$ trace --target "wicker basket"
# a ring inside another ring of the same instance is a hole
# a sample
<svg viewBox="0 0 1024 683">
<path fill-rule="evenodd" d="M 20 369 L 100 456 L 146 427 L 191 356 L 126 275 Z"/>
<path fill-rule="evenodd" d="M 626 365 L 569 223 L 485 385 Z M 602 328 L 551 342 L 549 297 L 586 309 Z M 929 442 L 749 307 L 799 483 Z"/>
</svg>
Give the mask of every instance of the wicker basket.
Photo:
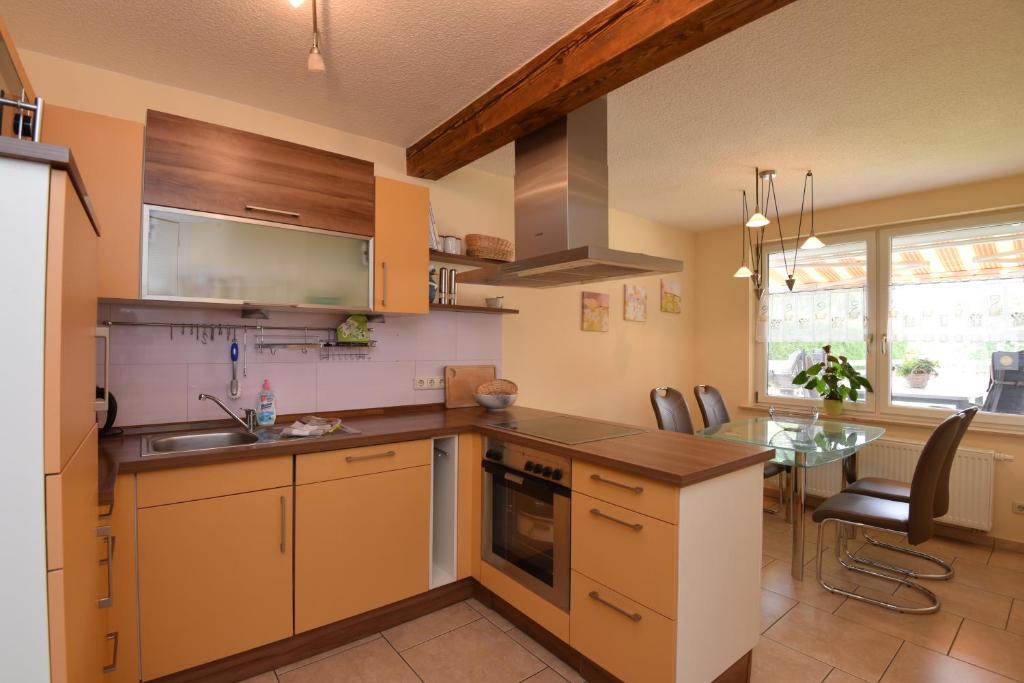
<svg viewBox="0 0 1024 683">
<path fill-rule="evenodd" d="M 475 393 L 483 395 L 511 395 L 518 394 L 518 387 L 514 382 L 504 379 L 497 379 L 482 384 L 477 387 Z"/>
<path fill-rule="evenodd" d="M 466 251 L 467 255 L 482 258 L 508 262 L 512 261 L 514 255 L 512 243 L 508 240 L 491 236 L 479 234 L 469 234 L 465 236 Z"/>
</svg>

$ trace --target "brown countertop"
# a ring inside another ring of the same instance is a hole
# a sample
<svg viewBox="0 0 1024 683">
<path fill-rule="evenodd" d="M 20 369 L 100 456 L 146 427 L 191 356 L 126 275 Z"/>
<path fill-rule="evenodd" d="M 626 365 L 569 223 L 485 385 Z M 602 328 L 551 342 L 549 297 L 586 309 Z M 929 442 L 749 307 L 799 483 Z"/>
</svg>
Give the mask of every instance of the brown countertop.
<svg viewBox="0 0 1024 683">
<path fill-rule="evenodd" d="M 561 414 L 517 406 L 499 413 L 489 413 L 481 408 L 446 409 L 439 406 L 416 410 L 381 411 L 377 414 L 345 417 L 344 424 L 359 430 L 360 434 L 334 434 L 317 438 L 286 440 L 225 448 L 142 456 L 143 436 L 164 432 L 182 431 L 172 426 L 147 431 L 134 430 L 124 436 L 105 437 L 100 440 L 100 504 L 112 504 L 114 483 L 119 473 L 140 472 L 234 461 L 270 455 L 299 454 L 449 435 L 473 431 L 570 457 L 603 465 L 679 486 L 687 486 L 768 460 L 773 456 L 773 450 L 671 432 L 645 429 L 642 433 L 580 444 L 567 445 L 494 428 L 492 424 Z"/>
</svg>

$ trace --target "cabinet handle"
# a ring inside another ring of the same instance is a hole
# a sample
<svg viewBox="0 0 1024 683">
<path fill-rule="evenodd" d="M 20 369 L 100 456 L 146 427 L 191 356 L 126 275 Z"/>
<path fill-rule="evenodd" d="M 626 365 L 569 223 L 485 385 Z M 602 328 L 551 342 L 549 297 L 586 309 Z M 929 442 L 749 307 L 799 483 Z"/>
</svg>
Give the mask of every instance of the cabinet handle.
<svg viewBox="0 0 1024 683">
<path fill-rule="evenodd" d="M 597 591 L 592 591 L 587 595 L 592 599 L 625 616 L 635 622 L 641 621 L 642 615 L 635 612 L 630 612 L 602 598 Z"/>
<path fill-rule="evenodd" d="M 106 558 L 99 561 L 100 565 L 105 565 L 107 572 L 107 595 L 97 601 L 99 608 L 108 608 L 112 606 L 113 597 L 112 578 L 112 563 L 116 538 L 112 533 L 112 526 L 101 526 L 96 528 L 96 536 L 103 539 L 106 544 Z"/>
<path fill-rule="evenodd" d="M 296 218 L 300 218 L 300 213 L 291 211 L 271 208 L 247 204 L 244 208 L 248 211 L 254 211 L 268 213 Z"/>
<path fill-rule="evenodd" d="M 382 261 L 381 266 L 382 271 L 381 304 L 382 307 L 386 307 L 387 291 L 387 263 L 384 261 Z"/>
<path fill-rule="evenodd" d="M 635 531 L 642 531 L 643 525 L 639 523 L 631 523 L 613 516 L 608 515 L 596 508 L 589 510 L 592 515 L 611 521 L 612 521 L 632 529 Z"/>
<path fill-rule="evenodd" d="M 114 673 L 117 669 L 119 642 L 119 632 L 115 631 L 105 635 L 105 640 L 109 641 L 112 640 L 114 644 L 111 664 L 104 666 L 102 670 L 103 674 L 110 673 Z"/>
<path fill-rule="evenodd" d="M 589 477 L 594 481 L 614 486 L 628 490 L 636 494 L 640 494 L 644 491 L 643 487 L 639 486 L 625 484 L 604 478 L 598 474 L 593 474 Z"/>
<path fill-rule="evenodd" d="M 98 339 L 104 339 L 104 349 L 103 386 L 103 399 L 96 399 L 93 393 L 94 406 L 94 410 L 99 412 L 108 410 L 109 394 L 110 345 L 110 327 L 103 326 L 96 328 L 94 336 Z"/>
<path fill-rule="evenodd" d="M 280 551 L 283 555 L 286 551 L 286 500 L 285 496 L 280 496 Z"/>
<path fill-rule="evenodd" d="M 371 454 L 352 456 L 346 456 L 346 462 L 354 462 L 385 457 L 392 457 L 397 454 L 394 450 L 384 452 Z"/>
</svg>

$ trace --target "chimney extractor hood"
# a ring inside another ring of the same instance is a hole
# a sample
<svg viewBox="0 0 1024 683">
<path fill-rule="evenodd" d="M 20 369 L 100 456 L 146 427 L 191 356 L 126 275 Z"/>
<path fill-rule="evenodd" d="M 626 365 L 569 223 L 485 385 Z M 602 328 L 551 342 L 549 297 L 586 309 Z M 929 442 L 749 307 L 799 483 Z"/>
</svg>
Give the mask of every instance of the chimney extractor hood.
<svg viewBox="0 0 1024 683">
<path fill-rule="evenodd" d="M 683 263 L 677 260 L 611 249 L 608 245 L 607 105 L 605 98 L 600 98 L 535 132 L 515 141 L 515 246 L 517 261 L 507 264 L 496 264 L 458 274 L 458 281 L 463 283 L 545 288 L 682 271 Z"/>
</svg>

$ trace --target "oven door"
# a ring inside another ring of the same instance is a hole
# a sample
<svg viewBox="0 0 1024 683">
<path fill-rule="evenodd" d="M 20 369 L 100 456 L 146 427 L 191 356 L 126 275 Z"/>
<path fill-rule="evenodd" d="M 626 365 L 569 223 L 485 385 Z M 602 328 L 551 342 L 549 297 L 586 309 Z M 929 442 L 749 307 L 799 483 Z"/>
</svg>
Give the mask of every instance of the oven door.
<svg viewBox="0 0 1024 683">
<path fill-rule="evenodd" d="M 568 612 L 570 597 L 570 490 L 563 486 L 513 470 L 493 462 L 483 461 L 482 557 L 487 562 L 557 607 Z"/>
</svg>

